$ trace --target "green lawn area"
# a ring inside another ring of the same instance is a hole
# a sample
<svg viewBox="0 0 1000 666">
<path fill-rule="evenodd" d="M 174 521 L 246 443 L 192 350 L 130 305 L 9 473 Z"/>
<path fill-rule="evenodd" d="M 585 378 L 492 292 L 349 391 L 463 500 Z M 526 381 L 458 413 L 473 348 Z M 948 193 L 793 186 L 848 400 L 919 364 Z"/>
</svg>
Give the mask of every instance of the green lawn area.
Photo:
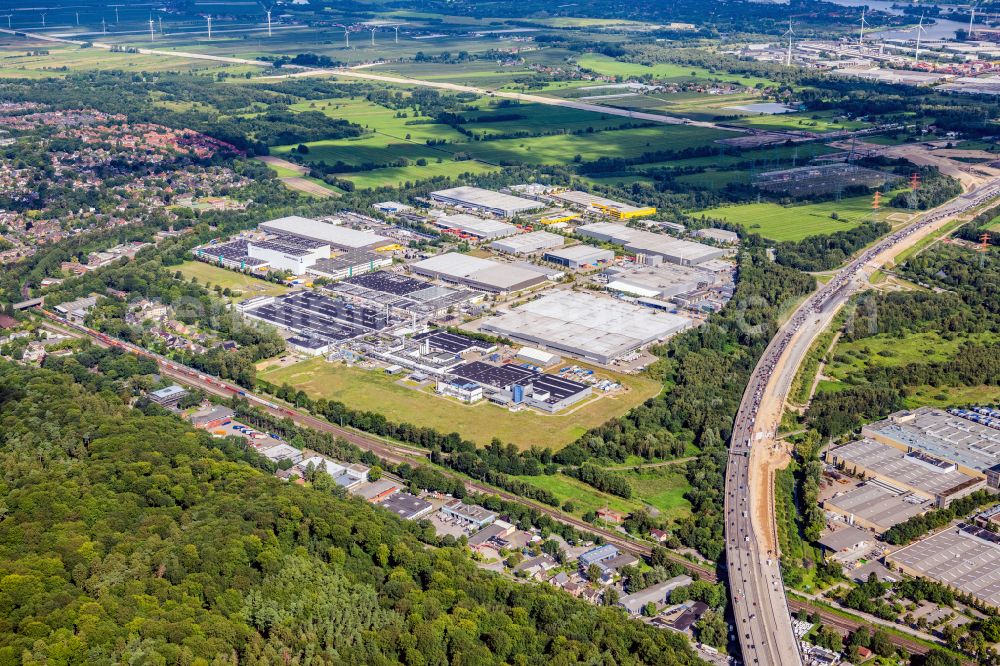
<svg viewBox="0 0 1000 666">
<path fill-rule="evenodd" d="M 529 410 L 514 413 L 485 401 L 475 405 L 466 405 L 432 394 L 432 389 L 420 390 L 402 385 L 396 379 L 376 370 L 365 370 L 315 358 L 281 368 L 264 369 L 257 374 L 261 379 L 277 385 L 286 383 L 303 390 L 312 397 L 341 401 L 351 408 L 377 411 L 393 421 L 434 428 L 446 433 L 456 432 L 480 444 L 487 444 L 495 437 L 522 447 L 538 446 L 558 449 L 573 441 L 589 429 L 620 415 L 657 393 L 660 385 L 647 377 L 614 375 L 615 380 L 624 382 L 631 390 L 617 397 L 603 397 L 572 407 L 562 414 L 548 415 Z"/>
<path fill-rule="evenodd" d="M 755 232 L 776 241 L 797 241 L 812 235 L 828 234 L 857 227 L 871 214 L 871 196 L 858 196 L 831 201 L 793 206 L 785 206 L 775 203 L 754 203 L 708 209 L 694 214 L 714 218 L 719 218 L 744 226 L 748 231 Z M 879 214 L 879 220 L 892 213 L 892 209 L 883 209 Z M 831 213 L 837 213 L 839 220 L 831 219 Z"/>
<path fill-rule="evenodd" d="M 203 284 L 207 282 L 213 287 L 217 285 L 224 289 L 229 287 L 233 292 L 232 300 L 243 300 L 251 297 L 265 295 L 279 295 L 290 291 L 287 287 L 204 262 L 192 260 L 170 269 L 179 270 L 186 279 L 194 278 Z"/>
<path fill-rule="evenodd" d="M 698 78 L 738 83 L 750 87 L 760 83 L 764 85 L 776 85 L 776 83 L 760 77 L 751 77 L 721 72 L 713 73 L 706 69 L 694 66 L 662 63 L 651 66 L 635 63 L 623 62 L 602 54 L 587 54 L 578 58 L 577 62 L 580 67 L 608 76 L 637 77 L 651 74 L 655 79 L 680 81 Z"/>
</svg>

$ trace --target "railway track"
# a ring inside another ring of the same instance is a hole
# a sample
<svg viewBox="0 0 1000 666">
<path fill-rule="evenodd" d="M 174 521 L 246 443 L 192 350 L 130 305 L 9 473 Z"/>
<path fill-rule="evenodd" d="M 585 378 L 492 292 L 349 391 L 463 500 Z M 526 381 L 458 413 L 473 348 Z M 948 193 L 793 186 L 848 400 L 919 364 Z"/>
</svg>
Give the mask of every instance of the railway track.
<svg viewBox="0 0 1000 666">
<path fill-rule="evenodd" d="M 273 416 L 290 419 L 298 425 L 341 437 L 362 449 L 371 451 L 386 461 L 394 463 L 426 464 L 429 455 L 427 451 L 385 441 L 375 437 L 331 422 L 298 409 L 276 404 L 230 383 L 211 377 L 142 348 L 65 319 L 41 307 L 38 312 L 59 326 L 88 337 L 103 347 L 115 347 L 155 361 L 159 366 L 161 374 L 183 384 L 197 388 L 216 396 L 229 399 L 235 396 L 243 397 L 256 407 Z M 627 537 L 619 532 L 596 527 L 584 521 L 565 514 L 545 504 L 524 498 L 504 490 L 473 481 L 447 470 L 438 468 L 441 473 L 451 478 L 461 480 L 469 492 L 491 495 L 529 507 L 559 522 L 583 531 L 598 535 L 622 550 L 641 557 L 650 557 L 653 547 Z M 675 553 L 669 552 L 670 559 L 705 580 L 716 582 L 719 578 L 713 568 L 693 562 Z"/>
</svg>

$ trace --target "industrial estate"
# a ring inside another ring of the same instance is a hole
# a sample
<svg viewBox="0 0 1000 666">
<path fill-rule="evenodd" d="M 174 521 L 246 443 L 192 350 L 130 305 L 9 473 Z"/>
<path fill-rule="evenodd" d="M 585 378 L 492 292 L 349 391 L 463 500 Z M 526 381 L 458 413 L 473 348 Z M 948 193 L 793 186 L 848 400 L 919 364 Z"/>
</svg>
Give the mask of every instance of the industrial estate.
<svg viewBox="0 0 1000 666">
<path fill-rule="evenodd" d="M 985 0 L 930 3 L 845 0 L 520 3 L 449 0 L 107 3 L 7 1 L 0 16 L 0 519 L 0 664 L 630 664 L 962 666 L 1000 664 L 1000 39 L 1000 4 Z"/>
</svg>

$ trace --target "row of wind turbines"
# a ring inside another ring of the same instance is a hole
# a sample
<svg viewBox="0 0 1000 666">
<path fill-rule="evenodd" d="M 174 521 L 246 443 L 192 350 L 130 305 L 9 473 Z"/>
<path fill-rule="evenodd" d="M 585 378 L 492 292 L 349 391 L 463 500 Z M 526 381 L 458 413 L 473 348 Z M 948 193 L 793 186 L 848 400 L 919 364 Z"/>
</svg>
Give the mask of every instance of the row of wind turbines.
<svg viewBox="0 0 1000 666">
<path fill-rule="evenodd" d="M 918 24 L 912 29 L 916 33 L 914 53 L 914 62 L 918 62 L 921 44 L 921 38 L 926 32 L 923 23 L 925 16 L 922 11 Z M 788 39 L 785 65 L 790 67 L 792 62 L 793 40 L 795 34 L 793 29 L 792 18 L 789 18 L 789 26 L 782 36 Z M 865 28 L 872 25 L 866 21 L 866 7 L 862 7 L 862 11 L 860 19 L 860 27 L 858 43 L 859 48 L 864 47 L 864 40 Z M 968 34 L 970 39 L 974 33 L 974 24 L 976 9 L 976 4 L 970 4 L 970 16 Z M 881 45 L 880 53 L 884 51 L 884 41 Z"/>
<path fill-rule="evenodd" d="M 379 24 L 377 25 L 366 25 L 362 28 L 370 30 L 370 44 L 373 48 L 376 44 L 375 33 L 383 28 L 390 28 L 394 30 L 394 42 L 399 44 L 399 33 L 400 25 L 388 24 Z M 150 41 L 155 41 L 157 33 L 163 35 L 163 18 L 158 16 L 155 21 L 151 14 L 148 21 Z M 269 6 L 260 4 L 266 17 L 267 36 L 272 38 L 272 12 L 274 5 Z M 350 34 L 354 26 L 342 24 L 333 24 L 333 27 L 343 28 L 344 33 L 345 47 L 350 49 Z M 212 40 L 212 23 L 213 19 L 211 15 L 205 15 L 207 39 Z M 114 9 L 116 26 L 120 22 L 119 8 L 127 5 L 119 4 L 108 4 L 108 9 Z M 42 28 L 47 27 L 46 19 L 48 12 L 43 11 L 39 13 Z M 8 30 L 12 25 L 12 14 L 0 15 L 0 18 L 6 18 L 8 23 Z M 103 36 L 107 34 L 107 22 L 103 16 L 101 22 Z M 76 11 L 76 25 L 80 26 L 80 14 Z"/>
</svg>

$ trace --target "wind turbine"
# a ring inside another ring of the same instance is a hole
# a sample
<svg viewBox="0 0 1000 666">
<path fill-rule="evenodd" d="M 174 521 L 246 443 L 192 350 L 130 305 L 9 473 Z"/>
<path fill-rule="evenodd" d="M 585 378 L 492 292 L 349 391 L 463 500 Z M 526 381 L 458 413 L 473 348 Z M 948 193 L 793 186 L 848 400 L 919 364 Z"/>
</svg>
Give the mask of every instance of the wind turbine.
<svg viewBox="0 0 1000 666">
<path fill-rule="evenodd" d="M 344 30 L 345 44 L 345 48 L 350 48 L 349 33 L 348 26 L 341 24 L 333 24 L 333 27 L 342 27 Z"/>
<path fill-rule="evenodd" d="M 922 33 L 926 32 L 926 29 L 924 29 L 922 23 L 924 18 L 924 14 L 922 13 L 917 27 L 916 28 L 916 39 L 914 61 L 915 63 L 918 62 L 920 45 Z"/>
<path fill-rule="evenodd" d="M 120 4 L 115 4 L 117 5 L 109 5 L 109 7 L 114 7 L 115 11 L 116 21 L 116 26 L 119 22 L 120 24 L 119 13 L 119 7 L 124 6 Z"/>
<path fill-rule="evenodd" d="M 39 15 L 41 15 L 42 25 L 44 28 L 46 25 L 46 19 L 47 13 L 43 12 Z"/>
<path fill-rule="evenodd" d="M 859 47 L 863 47 L 864 31 L 867 24 L 865 17 L 866 8 L 863 6 L 861 15 L 860 24 Z"/>
<path fill-rule="evenodd" d="M 395 25 L 397 26 L 393 26 L 395 31 L 395 43 L 398 44 L 399 40 L 399 27 L 401 26 Z"/>
<path fill-rule="evenodd" d="M 968 33 L 968 38 L 971 40 L 973 36 L 974 32 L 973 26 L 975 17 L 975 12 L 976 8 L 975 3 L 970 3 L 970 17 Z"/>
<path fill-rule="evenodd" d="M 11 21 L 12 15 L 4 15 L 0 18 L 7 18 L 8 20 L 8 29 L 11 29 Z"/>
<path fill-rule="evenodd" d="M 212 17 L 209 14 L 207 17 L 206 15 L 207 25 L 207 34 L 208 40 L 211 40 L 212 35 L 211 30 Z"/>
<path fill-rule="evenodd" d="M 375 33 L 378 28 L 379 27 L 375 26 L 370 28 L 371 34 L 371 46 L 375 48 L 375 36 L 374 38 Z"/>
<path fill-rule="evenodd" d="M 792 26 L 792 20 L 793 19 L 789 18 L 789 26 L 787 31 L 782 35 L 788 37 L 788 42 L 786 58 L 786 66 L 791 66 L 792 60 L 792 56 L 793 40 L 794 32 Z"/>
<path fill-rule="evenodd" d="M 148 21 L 149 25 L 150 39 L 152 43 L 154 40 L 154 21 L 150 15 L 150 17 Z"/>
<path fill-rule="evenodd" d="M 102 34 L 104 35 L 108 34 L 106 32 L 106 21 L 103 16 L 102 19 Z"/>
<path fill-rule="evenodd" d="M 272 30 L 271 15 L 273 6 L 269 7 L 262 5 L 265 10 L 267 22 L 267 27 L 268 37 L 272 37 Z"/>
<path fill-rule="evenodd" d="M 163 35 L 162 16 L 158 16 L 158 26 L 159 32 L 162 36 Z"/>
<path fill-rule="evenodd" d="M 79 11 L 75 12 L 76 21 L 76 25 L 78 26 L 80 25 L 79 16 Z"/>
</svg>

